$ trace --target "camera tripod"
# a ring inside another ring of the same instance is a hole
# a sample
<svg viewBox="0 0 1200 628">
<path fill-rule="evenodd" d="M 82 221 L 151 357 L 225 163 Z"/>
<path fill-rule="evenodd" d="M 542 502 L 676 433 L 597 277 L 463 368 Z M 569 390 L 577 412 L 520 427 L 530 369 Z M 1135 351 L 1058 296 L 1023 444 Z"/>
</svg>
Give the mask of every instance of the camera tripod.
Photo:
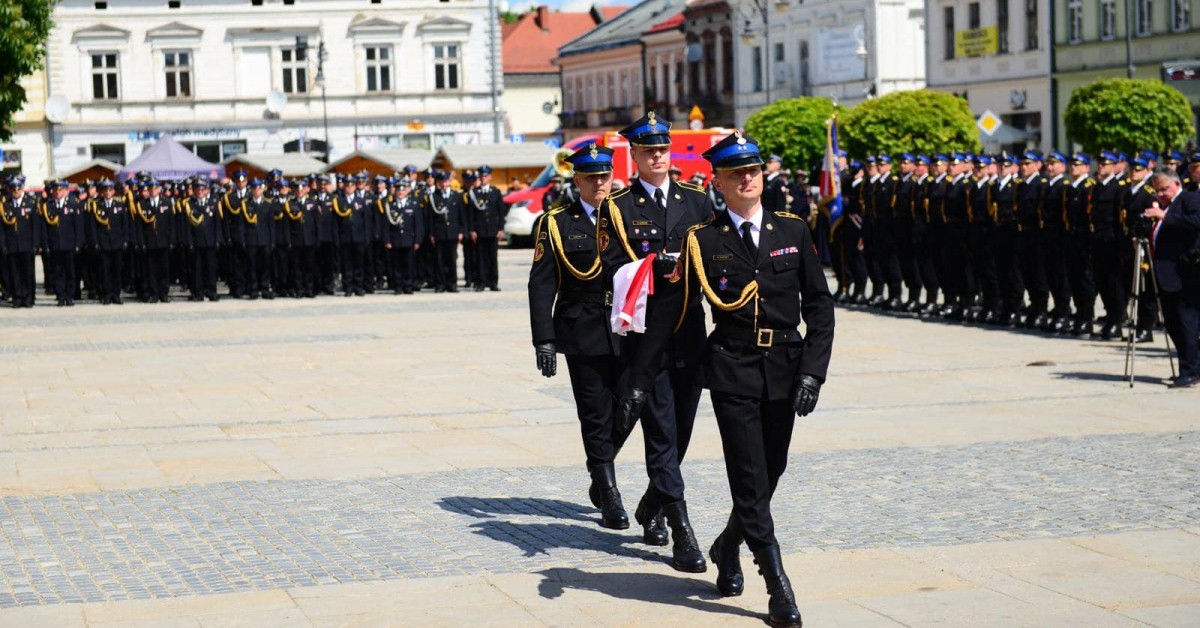
<svg viewBox="0 0 1200 628">
<path fill-rule="evenodd" d="M 1131 389 L 1134 385 L 1134 373 L 1139 302 L 1143 295 L 1145 284 L 1145 276 L 1148 275 L 1154 288 L 1154 296 L 1157 306 L 1158 317 L 1162 317 L 1162 308 L 1154 266 L 1153 256 L 1149 252 L 1149 239 L 1145 237 L 1134 237 L 1132 241 L 1134 248 L 1134 260 L 1131 287 L 1131 297 L 1128 303 L 1128 314 L 1127 318 L 1130 322 L 1130 331 L 1126 346 L 1125 357 L 1125 376 Z M 1169 334 L 1163 333 L 1172 377 L 1176 375 L 1174 357 L 1172 353 Z"/>
</svg>

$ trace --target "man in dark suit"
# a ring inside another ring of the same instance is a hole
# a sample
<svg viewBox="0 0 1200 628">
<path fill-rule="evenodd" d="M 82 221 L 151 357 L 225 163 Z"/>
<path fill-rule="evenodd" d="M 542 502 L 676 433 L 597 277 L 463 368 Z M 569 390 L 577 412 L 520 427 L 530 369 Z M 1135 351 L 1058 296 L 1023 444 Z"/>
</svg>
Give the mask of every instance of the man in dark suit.
<svg viewBox="0 0 1200 628">
<path fill-rule="evenodd" d="M 450 172 L 438 171 L 435 175 L 436 184 L 434 189 L 430 190 L 423 199 L 426 222 L 429 227 L 429 237 L 431 245 L 436 247 L 436 263 L 433 268 L 434 284 L 435 292 L 457 292 L 457 254 L 465 229 L 465 208 L 462 195 L 453 192 L 450 188 Z"/>
<path fill-rule="evenodd" d="M 475 291 L 491 290 L 498 291 L 498 242 L 502 234 L 504 217 L 506 213 L 503 198 L 498 189 L 491 185 L 492 173 L 490 166 L 484 165 L 477 172 L 479 184 L 464 193 L 465 209 L 465 221 L 470 233 L 470 239 L 476 246 L 476 275 L 478 280 L 475 286 Z"/>
<path fill-rule="evenodd" d="M 83 211 L 78 202 L 68 197 L 68 183 L 60 180 L 51 180 L 46 186 L 52 197 L 42 206 L 42 217 L 43 223 L 41 247 L 53 261 L 50 266 L 51 282 L 58 306 L 73 306 L 78 283 L 76 277 L 75 256 L 84 244 L 83 224 Z"/>
<path fill-rule="evenodd" d="M 601 526 L 613 529 L 627 529 L 630 523 L 617 487 L 614 463 L 618 448 L 615 438 L 615 392 L 621 370 L 618 358 L 618 345 L 609 325 L 612 291 L 604 282 L 598 242 L 608 242 L 597 238 L 598 209 L 610 192 L 612 177 L 612 150 L 592 143 L 581 148 L 567 159 L 573 165 L 575 185 L 581 194 L 570 205 L 547 211 L 535 227 L 535 249 L 528 285 L 531 324 L 538 369 L 546 378 L 556 375 L 556 352 L 565 354 L 591 482 L 589 494 L 593 504 L 601 510 Z"/>
<path fill-rule="evenodd" d="M 706 331 L 704 314 L 696 294 L 690 295 L 680 327 L 667 344 L 647 381 L 631 383 L 632 395 L 644 401 L 645 409 L 641 416 L 650 484 L 634 514 L 643 531 L 643 541 L 653 545 L 667 545 L 669 536 L 661 521 L 664 515 L 674 537 L 673 566 L 680 571 L 703 572 L 707 567 L 690 525 L 684 499 L 684 482 L 679 469 L 690 441 L 701 390 L 695 374 Z M 681 251 L 688 230 L 711 219 L 713 210 L 705 190 L 689 183 L 670 181 L 670 125 L 651 112 L 619 132 L 630 142 L 630 154 L 638 169 L 638 177 L 625 189 L 610 196 L 599 213 L 598 227 L 606 241 L 598 243 L 607 286 L 619 267 L 656 253 L 655 276 L 662 278 L 647 308 L 654 309 L 656 299 L 682 289 L 674 259 Z M 637 339 L 626 337 L 625 345 L 636 344 Z"/>
<path fill-rule="evenodd" d="M 1151 247 L 1167 333 L 1175 343 L 1179 354 L 1180 370 L 1171 387 L 1184 388 L 1200 385 L 1200 255 L 1200 193 L 1183 191 L 1178 175 L 1164 170 L 1154 174 L 1153 181 L 1157 202 L 1142 214 L 1157 221 L 1152 230 Z"/>
</svg>

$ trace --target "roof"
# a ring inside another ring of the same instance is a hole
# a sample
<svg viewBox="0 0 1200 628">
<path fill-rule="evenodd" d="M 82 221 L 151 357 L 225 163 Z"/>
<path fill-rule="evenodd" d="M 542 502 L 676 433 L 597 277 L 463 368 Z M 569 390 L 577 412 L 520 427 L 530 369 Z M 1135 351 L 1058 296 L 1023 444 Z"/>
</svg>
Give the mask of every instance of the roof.
<svg viewBox="0 0 1200 628">
<path fill-rule="evenodd" d="M 621 47 L 638 43 L 643 32 L 648 25 L 656 24 L 672 16 L 685 8 L 686 0 L 645 0 L 612 19 L 605 21 L 589 32 L 560 47 L 558 53 L 559 58 Z"/>
<path fill-rule="evenodd" d="M 220 164 L 226 166 L 233 162 L 241 162 L 262 171 L 267 171 L 279 169 L 284 176 L 302 176 L 310 174 L 323 172 L 326 168 L 326 163 L 301 153 L 244 153 L 227 158 Z"/>
<path fill-rule="evenodd" d="M 117 175 L 122 181 L 131 178 L 139 171 L 146 170 L 155 178 L 164 179 L 180 179 L 191 176 L 213 176 L 221 170 L 218 166 L 210 163 L 197 156 L 170 136 L 164 135 L 157 140 L 155 144 L 147 148 L 137 157 L 124 166 Z"/>
<path fill-rule="evenodd" d="M 428 167 L 433 157 L 433 151 L 421 149 L 394 149 L 392 150 L 359 150 L 329 165 L 328 170 L 333 170 L 339 165 L 355 157 L 359 157 L 380 163 L 390 168 L 393 172 L 400 171 L 407 165 L 413 165 L 420 169 Z"/>
<path fill-rule="evenodd" d="M 461 169 L 476 168 L 487 165 L 493 168 L 528 168 L 544 166 L 550 163 L 556 150 L 540 142 L 523 144 L 485 144 L 445 145 L 437 152 L 437 157 L 447 162 L 451 169 Z"/>
<path fill-rule="evenodd" d="M 628 7 L 624 6 L 593 7 L 589 12 L 554 12 L 543 5 L 520 16 L 517 22 L 504 25 L 502 30 L 503 44 L 502 56 L 505 73 L 555 73 L 559 70 L 551 63 L 560 47 L 588 32 L 604 20 L 613 18 Z"/>
<path fill-rule="evenodd" d="M 115 174 L 123 167 L 115 162 L 102 159 L 93 159 L 93 160 L 65 172 L 55 173 L 52 178 L 59 179 L 66 179 L 82 172 L 98 167 L 108 170 Z"/>
<path fill-rule="evenodd" d="M 672 16 L 652 26 L 643 33 L 647 34 L 678 29 L 681 29 L 684 23 L 684 11 L 679 11 Z"/>
</svg>

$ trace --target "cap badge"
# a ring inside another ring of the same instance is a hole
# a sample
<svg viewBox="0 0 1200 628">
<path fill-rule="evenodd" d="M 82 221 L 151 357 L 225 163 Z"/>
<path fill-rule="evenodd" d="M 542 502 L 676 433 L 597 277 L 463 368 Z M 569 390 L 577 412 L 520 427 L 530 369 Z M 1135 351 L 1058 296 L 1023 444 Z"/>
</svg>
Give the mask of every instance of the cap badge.
<svg viewBox="0 0 1200 628">
<path fill-rule="evenodd" d="M 593 159 L 597 159 L 598 155 L 597 147 L 595 143 L 591 143 L 589 146 L 590 150 L 589 156 Z"/>
</svg>

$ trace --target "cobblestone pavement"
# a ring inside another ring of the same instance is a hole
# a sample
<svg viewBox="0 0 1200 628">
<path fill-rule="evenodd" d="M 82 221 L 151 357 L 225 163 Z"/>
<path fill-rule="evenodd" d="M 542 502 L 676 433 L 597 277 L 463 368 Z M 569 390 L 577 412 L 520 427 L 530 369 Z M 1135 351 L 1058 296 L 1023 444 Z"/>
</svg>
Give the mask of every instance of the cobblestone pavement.
<svg viewBox="0 0 1200 628">
<path fill-rule="evenodd" d="M 417 474 L 357 481 L 234 482 L 176 488 L 3 499 L 0 514 L 0 607 L 187 596 L 404 578 L 536 571 L 549 566 L 588 569 L 663 560 L 666 552 L 641 545 L 634 533 L 599 529 L 595 510 L 582 502 L 581 475 L 574 469 L 536 468 Z M 794 456 L 775 504 L 781 542 L 805 552 L 1056 538 L 1092 534 L 1200 526 L 1200 431 L 1149 435 L 1117 435 L 986 443 L 955 447 L 874 449 Z M 702 538 L 711 538 L 724 520 L 728 501 L 721 463 L 707 460 L 686 466 L 691 509 Z M 625 483 L 628 502 L 636 499 L 632 480 Z"/>
</svg>

